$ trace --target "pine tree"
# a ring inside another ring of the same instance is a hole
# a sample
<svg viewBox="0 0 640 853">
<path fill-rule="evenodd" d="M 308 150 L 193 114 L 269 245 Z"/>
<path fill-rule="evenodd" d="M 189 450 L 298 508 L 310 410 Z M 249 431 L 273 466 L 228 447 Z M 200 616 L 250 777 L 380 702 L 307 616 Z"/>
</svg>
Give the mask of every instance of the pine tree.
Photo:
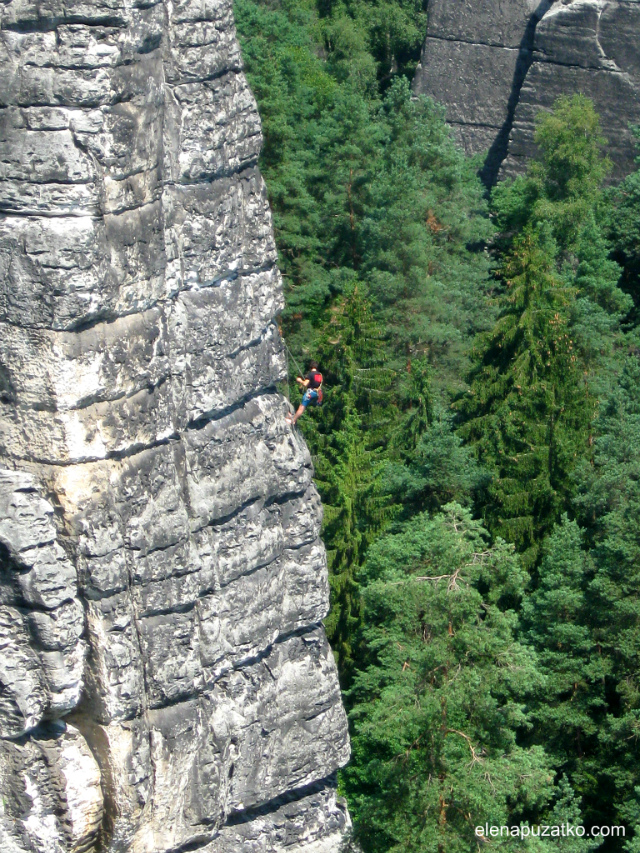
<svg viewBox="0 0 640 853">
<path fill-rule="evenodd" d="M 528 725 L 522 702 L 540 685 L 534 656 L 514 638 L 515 613 L 504 606 L 521 596 L 526 578 L 511 547 L 500 541 L 489 548 L 486 533 L 464 508 L 452 503 L 436 516 L 418 515 L 397 533 L 385 536 L 372 547 L 364 572 L 365 586 L 367 665 L 357 673 L 350 695 L 354 758 L 343 778 L 359 838 L 367 851 L 468 853 L 478 843 L 474 828 L 485 823 L 503 825 L 540 814 L 553 794 L 553 774 L 541 747 L 521 748 L 515 733 Z M 505 841 L 501 850 L 521 850 L 520 842 Z"/>
</svg>

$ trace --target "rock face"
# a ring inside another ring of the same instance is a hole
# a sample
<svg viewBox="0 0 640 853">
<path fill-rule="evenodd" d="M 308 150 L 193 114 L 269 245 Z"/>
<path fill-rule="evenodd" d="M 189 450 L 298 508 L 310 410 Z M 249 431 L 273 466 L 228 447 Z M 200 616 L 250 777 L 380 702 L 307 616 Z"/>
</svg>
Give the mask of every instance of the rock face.
<svg viewBox="0 0 640 853">
<path fill-rule="evenodd" d="M 3 851 L 161 853 L 180 850 L 228 853 L 337 853 L 350 819 L 335 792 L 335 770 L 348 761 L 349 744 L 335 667 L 321 624 L 328 608 L 327 558 L 319 538 L 320 508 L 307 447 L 283 422 L 287 404 L 274 388 L 286 369 L 275 318 L 283 303 L 266 193 L 256 165 L 262 137 L 256 106 L 241 70 L 230 0 L 4 0 L 0 9 L 0 395 L 0 842 Z"/>
<path fill-rule="evenodd" d="M 614 164 L 613 178 L 618 179 L 633 170 L 635 152 L 629 124 L 640 124 L 640 0 L 458 0 L 429 0 L 429 32 L 414 82 L 414 91 L 430 95 L 446 107 L 448 118 L 468 153 L 488 152 L 482 177 L 490 184 L 500 177 L 521 173 L 534 152 L 534 118 L 539 109 L 549 109 L 560 95 L 582 92 L 595 102 L 608 143 L 608 153 Z"/>
</svg>

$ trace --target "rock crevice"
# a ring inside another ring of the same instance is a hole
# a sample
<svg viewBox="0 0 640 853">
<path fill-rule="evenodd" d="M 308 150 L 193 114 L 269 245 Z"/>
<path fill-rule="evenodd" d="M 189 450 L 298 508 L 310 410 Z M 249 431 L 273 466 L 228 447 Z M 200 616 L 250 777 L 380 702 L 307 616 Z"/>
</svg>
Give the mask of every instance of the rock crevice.
<svg viewBox="0 0 640 853">
<path fill-rule="evenodd" d="M 448 118 L 468 154 L 488 153 L 481 173 L 486 185 L 493 185 L 499 177 L 521 174 L 534 152 L 535 114 L 541 109 L 549 109 L 560 95 L 582 92 L 595 102 L 608 143 L 608 153 L 614 164 L 613 180 L 620 178 L 634 169 L 635 150 L 629 124 L 640 124 L 640 53 L 637 48 L 640 31 L 640 0 L 514 0 L 508 3 L 497 0 L 430 0 L 428 34 L 414 82 L 414 91 L 431 96 L 446 107 Z"/>
</svg>

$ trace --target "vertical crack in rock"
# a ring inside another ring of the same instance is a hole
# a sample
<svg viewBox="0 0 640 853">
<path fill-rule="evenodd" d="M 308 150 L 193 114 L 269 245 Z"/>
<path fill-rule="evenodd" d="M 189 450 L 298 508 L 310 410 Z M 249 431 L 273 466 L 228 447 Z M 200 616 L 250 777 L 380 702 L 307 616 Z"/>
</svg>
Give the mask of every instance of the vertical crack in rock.
<svg viewBox="0 0 640 853">
<path fill-rule="evenodd" d="M 533 61 L 536 28 L 540 20 L 552 5 L 553 0 L 542 0 L 528 20 L 520 45 L 509 96 L 507 103 L 507 114 L 505 120 L 489 150 L 480 174 L 483 183 L 488 187 L 493 186 L 496 182 L 502 165 L 507 156 L 510 136 L 512 131 L 516 110 L 520 100 L 520 95 L 525 79 Z"/>
<path fill-rule="evenodd" d="M 634 169 L 635 146 L 628 126 L 640 123 L 640 54 L 637 49 L 640 26 L 640 2 L 636 0 L 574 0 L 574 2 L 556 2 L 542 19 L 536 31 L 534 59 L 522 89 L 514 120 L 507 157 L 503 164 L 501 175 L 519 174 L 534 151 L 535 114 L 541 109 L 549 110 L 560 95 L 581 92 L 592 99 L 600 116 L 604 134 L 608 141 L 606 152 L 614 164 L 612 179 L 617 181 Z"/>
<path fill-rule="evenodd" d="M 24 853 L 135 853 L 339 850 L 350 818 L 336 794 L 335 771 L 349 759 L 347 728 L 334 662 L 321 625 L 329 605 L 326 555 L 319 537 L 321 511 L 307 446 L 283 423 L 287 402 L 274 390 L 286 367 L 275 318 L 284 305 L 266 193 L 256 164 L 262 140 L 256 105 L 243 74 L 230 0 L 94 0 L 66 5 L 57 0 L 5 0 L 0 9 L 0 163 L 0 641 L 5 652 L 0 670 L 0 846 Z"/>
<path fill-rule="evenodd" d="M 414 92 L 428 94 L 446 107 L 447 118 L 468 154 L 489 152 L 480 175 L 488 187 L 501 177 L 521 174 L 534 153 L 535 115 L 541 110 L 549 110 L 560 95 L 581 92 L 591 98 L 601 116 L 602 126 L 609 143 L 607 152 L 614 164 L 613 180 L 617 180 L 634 169 L 635 146 L 628 125 L 640 123 L 640 53 L 636 50 L 640 28 L 640 0 L 509 0 L 430 0 L 428 33 L 413 84 Z"/>
</svg>

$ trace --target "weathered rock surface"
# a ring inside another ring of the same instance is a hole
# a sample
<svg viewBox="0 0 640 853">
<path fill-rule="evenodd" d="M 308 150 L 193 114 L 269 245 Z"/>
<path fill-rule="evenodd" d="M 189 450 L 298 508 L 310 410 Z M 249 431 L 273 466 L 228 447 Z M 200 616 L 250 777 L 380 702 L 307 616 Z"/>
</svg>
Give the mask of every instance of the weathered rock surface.
<svg viewBox="0 0 640 853">
<path fill-rule="evenodd" d="M 274 390 L 286 367 L 275 321 L 283 301 L 266 194 L 256 165 L 262 137 L 256 107 L 241 70 L 230 0 L 94 0 L 87 2 L 4 0 L 0 13 L 0 225 L 0 769 L 0 845 L 4 851 L 163 851 L 336 853 L 350 821 L 335 793 L 335 770 L 349 759 L 348 737 L 334 663 L 320 623 L 329 608 L 326 557 L 319 538 L 320 510 L 308 450 L 282 420 L 287 404 Z"/>
<path fill-rule="evenodd" d="M 81 638 L 84 633 L 84 610 L 78 598 L 76 570 L 57 540 L 56 530 L 52 523 L 53 507 L 35 492 L 33 478 L 28 474 L 0 469 L 0 680 L 0 738 L 19 738 L 45 720 L 55 719 L 73 709 L 80 700 L 87 643 Z"/>
<path fill-rule="evenodd" d="M 414 91 L 432 96 L 446 107 L 448 119 L 468 153 L 489 151 L 482 176 L 490 184 L 499 176 L 520 174 L 534 151 L 534 118 L 539 109 L 549 109 L 560 95 L 581 92 L 593 99 L 601 117 L 616 180 L 633 170 L 635 151 L 628 124 L 640 123 L 640 0 L 452 0 L 429 0 L 429 31 L 414 82 Z"/>
</svg>

